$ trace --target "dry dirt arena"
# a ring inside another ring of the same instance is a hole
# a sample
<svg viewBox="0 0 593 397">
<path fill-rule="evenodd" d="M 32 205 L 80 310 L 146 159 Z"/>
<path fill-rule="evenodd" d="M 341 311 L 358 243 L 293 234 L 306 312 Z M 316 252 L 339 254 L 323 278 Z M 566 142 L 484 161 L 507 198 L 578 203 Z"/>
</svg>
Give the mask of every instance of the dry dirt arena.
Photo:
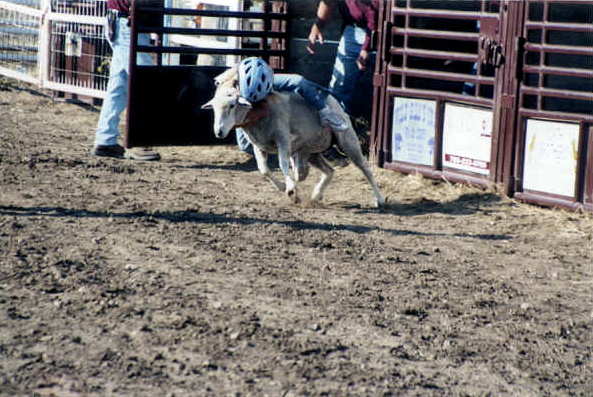
<svg viewBox="0 0 593 397">
<path fill-rule="evenodd" d="M 251 160 L 230 145 L 159 148 L 164 160 L 150 163 L 90 157 L 98 109 L 59 102 L 32 87 L 4 79 L 0 87 L 0 396 L 584 396 L 593 394 L 593 249 L 593 216 L 526 205 L 478 189 L 375 169 L 376 176 L 389 204 L 384 209 L 373 209 L 370 189 L 355 166 L 338 169 L 322 206 L 293 205 L 261 177 Z M 307 182 L 301 192 L 310 192 L 313 182 Z"/>
</svg>

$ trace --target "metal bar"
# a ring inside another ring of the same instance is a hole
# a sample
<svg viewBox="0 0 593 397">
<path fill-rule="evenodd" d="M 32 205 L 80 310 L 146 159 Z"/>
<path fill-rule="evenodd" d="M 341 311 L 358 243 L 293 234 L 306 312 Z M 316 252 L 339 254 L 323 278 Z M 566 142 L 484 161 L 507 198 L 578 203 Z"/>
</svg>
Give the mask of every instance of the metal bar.
<svg viewBox="0 0 593 397">
<path fill-rule="evenodd" d="M 549 111 L 536 109 L 531 109 L 522 107 L 519 109 L 521 117 L 535 118 L 557 120 L 571 121 L 578 122 L 593 123 L 593 115 L 588 115 L 576 113 L 570 113 L 553 111 Z"/>
<path fill-rule="evenodd" d="M 99 16 L 92 16 L 72 14 L 58 13 L 54 12 L 46 13 L 46 18 L 51 21 L 60 22 L 76 23 L 83 24 L 103 26 L 105 23 L 105 17 Z"/>
<path fill-rule="evenodd" d="M 451 168 L 447 168 L 442 171 L 442 177 L 446 180 L 451 182 L 460 183 L 484 189 L 491 187 L 493 187 L 493 182 L 489 179 L 489 175 L 480 176 L 476 174 L 467 173 L 462 171 L 457 171 Z M 490 173 L 494 172 L 491 169 Z"/>
<path fill-rule="evenodd" d="M 541 31 L 542 36 L 542 40 L 544 44 L 537 49 L 539 53 L 539 59 L 540 67 L 546 66 L 546 59 L 545 55 L 544 48 L 547 44 L 547 29 L 544 27 Z M 549 3 L 544 1 L 543 11 L 543 15 L 544 21 L 547 21 L 549 14 Z M 545 76 L 543 72 L 540 72 L 538 78 L 538 86 L 541 87 L 545 86 Z M 543 109 L 543 97 L 538 95 L 537 102 L 538 109 Z M 530 43 L 526 43 L 524 47 L 524 51 L 527 52 L 530 50 L 528 48 Z"/>
<path fill-rule="evenodd" d="M 583 32 L 588 33 L 593 32 L 593 26 L 589 24 L 565 23 L 558 22 L 540 21 L 527 21 L 524 27 L 528 30 L 534 30 L 539 29 L 544 30 L 564 31 L 579 32 Z"/>
<path fill-rule="evenodd" d="M 524 191 L 522 192 L 518 192 L 514 194 L 514 198 L 519 201 L 528 203 L 541 205 L 549 207 L 555 207 L 560 206 L 575 211 L 579 210 L 583 208 L 583 203 L 578 202 L 574 199 L 568 199 L 562 198 L 555 196 L 545 195 L 539 192 Z"/>
<path fill-rule="evenodd" d="M 262 50 L 253 48 L 219 48 L 197 47 L 192 47 L 188 46 L 184 47 L 169 47 L 147 46 L 136 46 L 136 52 L 141 53 L 181 53 L 186 54 L 197 53 L 208 54 L 231 55 L 249 55 L 260 54 Z M 265 52 L 271 56 L 287 56 L 287 50 L 275 50 L 269 49 Z"/>
<path fill-rule="evenodd" d="M 34 17 L 41 18 L 43 14 L 43 10 L 35 9 L 31 7 L 19 5 L 11 2 L 5 1 L 0 0 L 0 9 L 4 9 Z"/>
<path fill-rule="evenodd" d="M 407 48 L 400 48 L 392 47 L 390 50 L 390 54 L 395 55 L 404 55 L 438 59 L 452 60 L 456 61 L 477 62 L 478 58 L 477 54 L 438 51 L 426 50 Z"/>
<path fill-rule="evenodd" d="M 405 20 L 405 29 L 410 30 L 411 16 L 407 12 L 404 16 Z M 405 35 L 404 39 L 403 48 L 409 48 L 410 35 Z M 402 68 L 407 69 L 408 65 L 408 57 L 404 56 L 402 59 Z M 403 87 L 407 86 L 407 75 L 403 74 L 401 77 L 401 83 Z M 393 13 L 394 9 L 392 9 L 392 20 L 396 22 L 395 13 Z M 409 9 L 412 0 L 407 0 L 407 6 Z M 397 27 L 394 26 L 392 29 L 393 32 L 397 32 Z M 387 71 L 391 65 L 388 62 L 387 67 Z M 396 1 L 398 0 L 393 0 Z"/>
<path fill-rule="evenodd" d="M 435 167 L 397 161 L 386 161 L 383 166 L 386 169 L 408 174 L 414 173 L 418 173 L 426 177 L 433 179 L 442 179 L 442 171 L 433 168 Z"/>
<path fill-rule="evenodd" d="M 25 73 L 18 72 L 13 69 L 11 69 L 0 66 L 0 75 L 4 75 L 4 76 L 24 81 L 28 83 L 39 85 L 40 83 L 39 79 L 38 78 Z"/>
<path fill-rule="evenodd" d="M 397 35 L 408 35 L 416 37 L 430 38 L 439 39 L 445 39 L 465 41 L 473 41 L 478 42 L 480 35 L 477 33 L 470 33 L 460 32 L 446 31 L 448 32 L 441 31 L 421 29 L 407 28 L 396 28 L 395 33 Z"/>
<path fill-rule="evenodd" d="M 50 42 L 51 38 L 51 23 L 45 18 L 40 18 L 39 34 L 38 66 L 38 77 L 42 86 L 49 80 L 50 72 L 50 60 L 51 46 Z M 43 10 L 51 10 L 51 0 L 42 0 L 40 4 Z"/>
<path fill-rule="evenodd" d="M 543 73 L 546 75 L 555 75 L 576 77 L 589 78 L 593 78 L 593 70 L 583 69 L 579 69 L 559 67 L 541 66 L 532 65 L 528 65 L 523 67 L 523 73 L 531 73 L 535 74 L 539 73 Z"/>
<path fill-rule="evenodd" d="M 574 91 L 563 89 L 554 89 L 543 87 L 536 87 L 522 86 L 521 88 L 522 92 L 531 95 L 538 95 L 542 97 L 551 97 L 567 99 L 572 99 L 588 101 L 593 101 L 593 93 L 589 92 L 584 92 Z"/>
<path fill-rule="evenodd" d="M 106 92 L 102 90 L 85 87 L 77 86 L 70 84 L 65 84 L 52 81 L 46 81 L 42 84 L 44 88 L 76 94 L 80 95 L 93 97 L 98 98 L 102 98 L 105 96 Z"/>
<path fill-rule="evenodd" d="M 288 14 L 276 13 L 241 11 L 204 10 L 171 8 L 167 8 L 141 7 L 142 12 L 162 14 L 174 16 L 195 16 L 208 17 L 229 18 L 252 19 L 273 19 L 288 20 L 289 18 Z"/>
<path fill-rule="evenodd" d="M 473 19 L 477 20 L 485 16 L 493 17 L 499 14 L 467 11 L 441 10 L 420 9 L 412 8 L 404 8 L 395 6 L 392 11 L 394 16 L 399 15 L 403 15 L 417 17 L 432 17 L 442 19 Z"/>
<path fill-rule="evenodd" d="M 580 47 L 564 45 L 538 44 L 529 43 L 525 43 L 525 51 L 548 53 L 558 53 L 570 55 L 578 55 L 593 56 L 593 47 Z"/>
<path fill-rule="evenodd" d="M 404 74 L 410 76 L 445 80 L 450 81 L 458 81 L 462 82 L 469 81 L 473 81 L 493 85 L 495 82 L 495 77 L 479 76 L 446 72 L 438 71 L 434 71 L 419 69 L 396 67 L 389 65 L 386 71 L 391 74 L 403 75 Z"/>
<path fill-rule="evenodd" d="M 462 172 L 464 171 L 456 171 L 450 168 L 443 170 L 437 170 L 429 168 L 425 166 L 399 162 L 387 162 L 383 165 L 385 169 L 406 173 L 418 172 L 424 176 L 433 179 L 444 179 L 451 182 L 460 183 L 473 186 L 484 189 L 487 188 L 492 187 L 492 183 L 488 178 L 488 176 L 480 176 Z"/>
<path fill-rule="evenodd" d="M 459 94 L 444 92 L 439 92 L 435 93 L 434 91 L 418 89 L 394 87 L 390 86 L 386 88 L 386 92 L 391 95 L 396 95 L 400 96 L 424 98 L 429 99 L 440 99 L 448 101 L 453 101 L 463 103 L 467 103 L 471 105 L 478 105 L 486 107 L 490 107 L 494 104 L 492 99 L 480 97 L 475 97 Z"/>
<path fill-rule="evenodd" d="M 38 27 L 39 23 L 36 21 L 30 22 L 30 26 L 33 26 L 33 28 L 17 27 L 6 27 L 4 26 L 0 27 L 0 33 L 7 34 L 12 34 L 22 36 L 38 36 Z M 21 21 L 20 26 L 25 25 Z"/>
<path fill-rule="evenodd" d="M 37 45 L 20 45 L 14 44 L 2 45 L 0 42 L 0 50 L 8 52 L 35 52 L 39 49 Z M 2 53 L 1 55 L 0 53 L 0 58 L 3 58 L 6 53 Z"/>
<path fill-rule="evenodd" d="M 266 31 L 231 30 L 210 29 L 190 28 L 184 28 L 162 27 L 156 28 L 144 27 L 140 27 L 136 30 L 140 33 L 174 34 L 189 35 L 212 36 L 246 37 L 275 38 L 283 38 L 287 36 L 284 32 Z"/>
</svg>

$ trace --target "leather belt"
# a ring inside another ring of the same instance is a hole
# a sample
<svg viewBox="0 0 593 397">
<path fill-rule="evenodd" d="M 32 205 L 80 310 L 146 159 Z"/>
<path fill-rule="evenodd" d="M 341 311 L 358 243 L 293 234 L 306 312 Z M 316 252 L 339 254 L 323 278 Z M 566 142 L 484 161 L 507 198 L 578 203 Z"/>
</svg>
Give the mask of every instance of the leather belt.
<svg viewBox="0 0 593 397">
<path fill-rule="evenodd" d="M 129 18 L 129 13 L 126 13 L 118 10 L 110 9 L 109 11 L 116 15 L 119 18 Z"/>
</svg>

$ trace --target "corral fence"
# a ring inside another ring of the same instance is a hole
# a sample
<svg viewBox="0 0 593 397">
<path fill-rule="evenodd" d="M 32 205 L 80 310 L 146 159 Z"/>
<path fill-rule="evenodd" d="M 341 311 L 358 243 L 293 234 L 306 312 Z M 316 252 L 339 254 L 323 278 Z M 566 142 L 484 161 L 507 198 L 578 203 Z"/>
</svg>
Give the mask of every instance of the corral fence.
<svg viewBox="0 0 593 397">
<path fill-rule="evenodd" d="M 507 194 L 528 202 L 593 211 L 593 2 L 576 0 L 470 1 L 393 0 L 383 2 L 378 60 L 374 78 L 372 145 L 376 163 L 385 168 L 482 186 L 495 186 Z"/>
<path fill-rule="evenodd" d="M 29 82 L 62 94 L 67 93 L 70 97 L 91 98 L 102 98 L 106 88 L 111 50 L 103 34 L 106 10 L 106 0 L 85 0 L 81 1 L 59 0 L 18 0 L 0 1 L 0 74 Z"/>
</svg>

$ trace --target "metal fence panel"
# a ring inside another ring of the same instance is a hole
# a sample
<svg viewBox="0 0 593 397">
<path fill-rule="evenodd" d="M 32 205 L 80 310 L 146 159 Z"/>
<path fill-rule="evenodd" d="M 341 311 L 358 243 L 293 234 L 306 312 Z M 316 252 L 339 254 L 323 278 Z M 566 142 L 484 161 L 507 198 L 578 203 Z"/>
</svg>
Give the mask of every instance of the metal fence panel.
<svg viewBox="0 0 593 397">
<path fill-rule="evenodd" d="M 493 177 L 496 164 L 496 153 L 491 150 L 492 141 L 497 139 L 498 132 L 493 125 L 495 104 L 493 100 L 497 78 L 496 70 L 502 65 L 500 54 L 499 3 L 492 1 L 463 1 L 449 2 L 418 0 L 398 0 L 385 3 L 382 24 L 383 42 L 380 47 L 374 84 L 379 88 L 375 96 L 381 98 L 381 102 L 375 102 L 374 112 L 381 115 L 373 120 L 373 140 L 376 147 L 375 155 L 380 166 L 406 172 L 421 172 L 428 175 L 466 181 L 485 186 Z"/>
<path fill-rule="evenodd" d="M 69 95 L 96 98 L 103 98 L 107 80 L 111 50 L 103 34 L 106 11 L 106 0 L 13 0 L 0 2 L 0 73 Z"/>
<path fill-rule="evenodd" d="M 375 101 L 372 133 L 373 153 L 379 166 L 405 172 L 419 172 L 430 177 L 443 178 L 485 186 L 491 185 L 518 199 L 541 204 L 593 210 L 593 138 L 590 133 L 593 122 L 593 3 L 579 0 L 473 1 L 442 2 L 427 0 L 393 0 L 385 3 L 381 24 L 382 38 L 375 77 Z"/>
<path fill-rule="evenodd" d="M 586 207 L 589 211 L 593 211 L 592 199 L 593 191 L 590 181 L 593 177 L 592 161 L 591 128 L 593 121 L 593 3 L 584 1 L 538 0 L 528 0 L 522 40 L 524 40 L 522 63 L 519 67 L 521 74 L 515 177 L 515 197 L 527 201 L 550 205 L 561 205 L 571 208 Z"/>
<path fill-rule="evenodd" d="M 104 35 L 104 29 L 106 10 L 106 0 L 78 0 L 74 1 L 58 0 L 51 0 L 51 12 L 47 16 L 50 53 L 43 87 L 72 94 L 98 98 L 103 97 L 107 85 L 111 49 Z"/>
<path fill-rule="evenodd" d="M 40 82 L 38 59 L 39 45 L 39 36 L 42 13 L 40 9 L 41 1 L 25 0 L 13 1 L 0 1 L 0 74 L 36 84 Z"/>
</svg>

